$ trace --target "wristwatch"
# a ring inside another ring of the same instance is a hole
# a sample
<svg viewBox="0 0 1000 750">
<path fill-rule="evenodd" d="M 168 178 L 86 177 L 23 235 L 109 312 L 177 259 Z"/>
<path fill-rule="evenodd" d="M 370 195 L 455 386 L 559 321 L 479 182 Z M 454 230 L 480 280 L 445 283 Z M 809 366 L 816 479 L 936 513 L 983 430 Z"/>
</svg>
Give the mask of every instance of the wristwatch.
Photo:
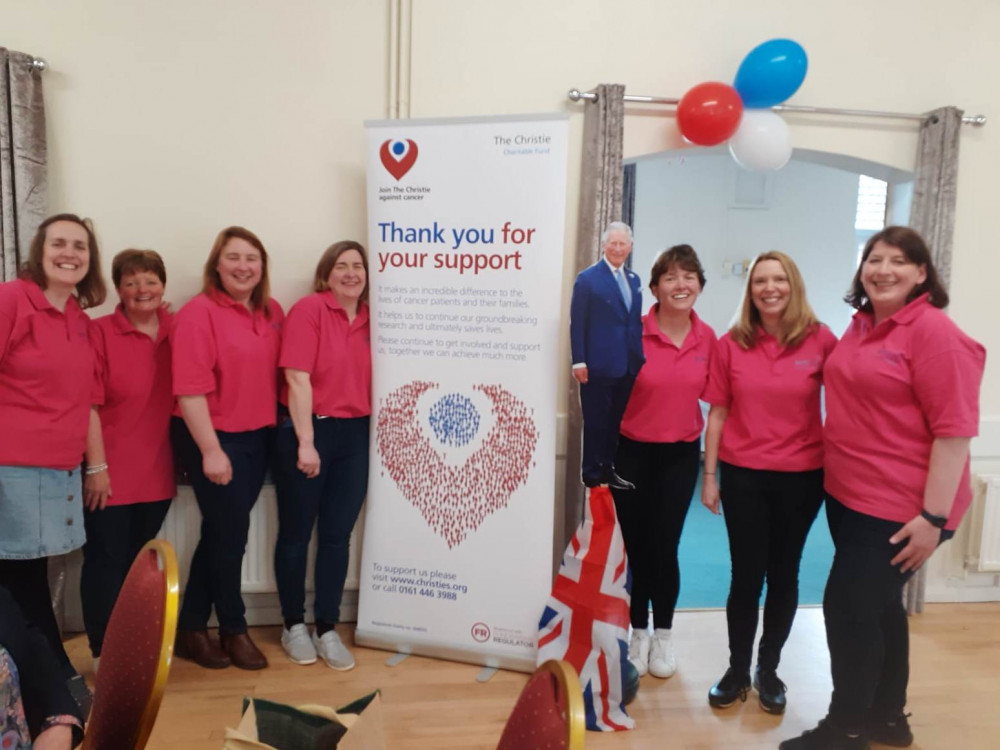
<svg viewBox="0 0 1000 750">
<path fill-rule="evenodd" d="M 921 510 L 921 516 L 936 528 L 943 529 L 949 519 L 944 516 L 933 515 L 926 510 Z"/>
</svg>

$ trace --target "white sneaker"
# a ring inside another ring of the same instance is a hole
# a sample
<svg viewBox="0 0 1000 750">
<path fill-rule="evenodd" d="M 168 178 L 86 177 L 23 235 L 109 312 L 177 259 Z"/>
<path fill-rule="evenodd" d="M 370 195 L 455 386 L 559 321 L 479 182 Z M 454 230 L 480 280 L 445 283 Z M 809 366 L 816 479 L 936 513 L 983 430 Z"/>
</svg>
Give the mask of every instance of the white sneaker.
<svg viewBox="0 0 1000 750">
<path fill-rule="evenodd" d="M 300 623 L 295 625 L 290 629 L 283 628 L 281 639 L 281 644 L 289 659 L 296 664 L 305 665 L 312 664 L 317 661 L 317 653 L 305 624 Z"/>
<path fill-rule="evenodd" d="M 670 629 L 655 629 L 651 641 L 648 666 L 649 673 L 658 678 L 668 678 L 676 672 L 676 659 L 672 639 L 672 633 Z"/>
<path fill-rule="evenodd" d="M 356 665 L 353 656 L 343 643 L 335 630 L 330 630 L 318 638 L 314 632 L 312 639 L 316 650 L 330 668 L 340 671 L 346 671 L 351 669 Z"/>
<path fill-rule="evenodd" d="M 629 660 L 636 669 L 640 677 L 646 675 L 649 670 L 649 661 L 651 640 L 647 631 L 633 629 L 630 639 L 628 656 Z"/>
</svg>

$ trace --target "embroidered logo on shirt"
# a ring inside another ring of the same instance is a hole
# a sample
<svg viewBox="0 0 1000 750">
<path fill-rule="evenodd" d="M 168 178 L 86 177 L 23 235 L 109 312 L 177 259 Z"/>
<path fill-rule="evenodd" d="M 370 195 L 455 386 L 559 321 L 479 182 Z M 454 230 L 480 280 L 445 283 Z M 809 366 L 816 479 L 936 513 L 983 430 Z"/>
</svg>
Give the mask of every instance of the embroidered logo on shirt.
<svg viewBox="0 0 1000 750">
<path fill-rule="evenodd" d="M 888 364 L 899 366 L 905 362 L 905 357 L 903 353 L 882 348 L 881 348 L 876 351 L 877 357 Z"/>
<path fill-rule="evenodd" d="M 818 367 L 822 363 L 822 359 L 819 355 L 811 357 L 794 359 L 794 366 L 799 369 Z"/>
</svg>

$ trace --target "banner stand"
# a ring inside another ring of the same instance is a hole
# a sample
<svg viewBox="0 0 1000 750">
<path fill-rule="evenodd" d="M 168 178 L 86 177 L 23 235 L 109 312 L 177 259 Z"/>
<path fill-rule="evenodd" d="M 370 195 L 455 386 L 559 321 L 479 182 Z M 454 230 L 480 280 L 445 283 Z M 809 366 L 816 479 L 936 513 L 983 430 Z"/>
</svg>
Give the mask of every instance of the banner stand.
<svg viewBox="0 0 1000 750">
<path fill-rule="evenodd" d="M 528 672 L 535 667 L 537 628 L 551 585 L 554 494 L 557 383 L 566 366 L 558 357 L 564 241 L 568 118 L 567 114 L 512 117 L 366 122 L 368 144 L 369 282 L 373 367 L 372 445 L 356 639 L 360 645 Z"/>
</svg>

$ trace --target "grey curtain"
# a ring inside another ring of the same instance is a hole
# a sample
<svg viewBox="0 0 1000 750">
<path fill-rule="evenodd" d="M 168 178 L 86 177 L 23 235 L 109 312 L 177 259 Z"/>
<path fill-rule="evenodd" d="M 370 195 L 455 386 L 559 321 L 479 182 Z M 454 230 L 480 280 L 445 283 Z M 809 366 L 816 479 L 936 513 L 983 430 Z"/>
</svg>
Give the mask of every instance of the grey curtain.
<svg viewBox="0 0 1000 750">
<path fill-rule="evenodd" d="M 944 107 L 931 112 L 921 125 L 916 163 L 913 200 L 911 205 L 910 224 L 926 241 L 931 251 L 934 264 L 946 288 L 949 287 L 957 190 L 958 161 L 963 111 L 953 107 Z M 909 614 L 921 613 L 924 609 L 927 567 L 925 563 L 903 588 L 904 603 Z"/>
<path fill-rule="evenodd" d="M 581 184 L 575 269 L 576 273 L 593 264 L 600 256 L 600 236 L 607 224 L 621 219 L 623 186 L 622 149 L 624 125 L 624 84 L 601 84 L 595 90 L 597 101 L 588 101 L 585 106 Z M 557 539 L 556 552 L 561 555 L 583 517 L 584 489 L 580 479 L 582 418 L 578 387 L 566 362 L 566 373 L 570 380 L 568 405 L 567 441 L 562 539 Z"/>
<path fill-rule="evenodd" d="M 931 112 L 921 125 L 916 163 L 914 190 L 909 223 L 927 242 L 932 252 L 934 263 L 946 287 L 949 286 L 956 199 L 959 150 L 963 111 L 953 107 L 944 107 Z"/>
<path fill-rule="evenodd" d="M 623 165 L 623 180 L 622 209 L 621 220 L 635 230 L 635 205 L 637 170 L 637 165 L 633 163 Z M 629 255 L 626 261 L 626 267 L 632 270 L 633 255 Z"/>
<path fill-rule="evenodd" d="M 47 161 L 44 108 L 42 93 L 42 73 L 34 68 L 31 55 L 0 48 L 0 282 L 16 278 L 17 268 L 38 225 L 45 217 L 47 209 L 46 172 Z"/>
</svg>

